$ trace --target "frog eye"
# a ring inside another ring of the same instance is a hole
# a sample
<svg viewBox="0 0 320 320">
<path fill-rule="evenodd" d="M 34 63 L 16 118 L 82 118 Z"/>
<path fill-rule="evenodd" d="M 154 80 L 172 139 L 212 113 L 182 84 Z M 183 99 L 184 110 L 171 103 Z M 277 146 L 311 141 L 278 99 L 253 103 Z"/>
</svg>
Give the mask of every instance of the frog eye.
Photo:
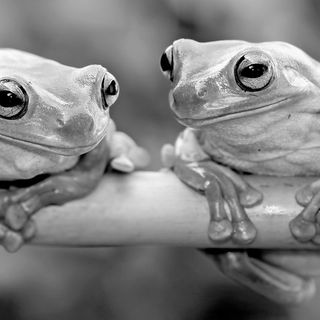
<svg viewBox="0 0 320 320">
<path fill-rule="evenodd" d="M 270 84 L 273 79 L 273 67 L 270 58 L 262 53 L 248 53 L 240 58 L 237 63 L 235 67 L 235 78 L 237 83 L 242 90 L 247 91 L 259 91 L 265 88 Z"/>
<path fill-rule="evenodd" d="M 118 96 L 119 92 L 119 86 L 117 82 L 114 77 L 109 74 L 108 76 L 105 76 L 102 82 L 101 88 L 101 92 L 103 105 L 104 110 L 107 110 L 116 100 Z"/>
<path fill-rule="evenodd" d="M 19 83 L 14 80 L 10 79 L 2 79 L 0 82 L 0 118 L 8 119 L 13 120 L 21 118 L 26 112 L 28 107 L 28 96 L 25 90 Z"/>
<path fill-rule="evenodd" d="M 166 78 L 167 78 L 171 81 L 173 81 L 173 50 L 172 46 L 169 46 L 166 50 L 161 57 L 160 62 L 161 69 Z"/>
</svg>

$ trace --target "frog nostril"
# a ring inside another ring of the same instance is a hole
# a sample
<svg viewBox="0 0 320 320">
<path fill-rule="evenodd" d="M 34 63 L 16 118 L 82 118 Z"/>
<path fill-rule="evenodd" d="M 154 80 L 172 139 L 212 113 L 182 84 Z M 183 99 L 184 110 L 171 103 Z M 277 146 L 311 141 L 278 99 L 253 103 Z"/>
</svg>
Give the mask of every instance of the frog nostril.
<svg viewBox="0 0 320 320">
<path fill-rule="evenodd" d="M 207 81 L 203 81 L 201 80 L 195 83 L 195 91 L 196 95 L 200 98 L 205 98 L 207 96 L 208 92 L 208 86 Z"/>
</svg>

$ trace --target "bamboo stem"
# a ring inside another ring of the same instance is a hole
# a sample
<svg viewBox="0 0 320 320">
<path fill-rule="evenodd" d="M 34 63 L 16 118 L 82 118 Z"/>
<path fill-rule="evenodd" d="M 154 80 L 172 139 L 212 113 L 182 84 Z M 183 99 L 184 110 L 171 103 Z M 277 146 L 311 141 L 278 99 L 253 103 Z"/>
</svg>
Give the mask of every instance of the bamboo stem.
<svg viewBox="0 0 320 320">
<path fill-rule="evenodd" d="M 200 194 L 181 183 L 171 172 L 137 172 L 129 175 L 117 174 L 107 174 L 97 189 L 86 198 L 68 203 L 60 207 L 52 206 L 43 209 L 35 215 L 38 233 L 32 243 L 44 245 L 79 246 L 155 245 L 228 248 L 241 248 L 230 241 L 224 244 L 216 244 L 210 241 L 207 236 L 207 229 L 209 218 L 208 208 L 205 198 Z M 247 247 L 254 248 L 269 248 L 278 249 L 285 248 L 296 249 L 317 248 L 313 244 L 305 243 L 299 243 L 292 237 L 288 227 L 289 221 L 301 211 L 301 207 L 295 203 L 294 195 L 299 187 L 311 180 L 306 178 L 281 178 L 257 176 L 246 176 L 247 180 L 264 194 L 264 200 L 262 204 L 246 210 L 258 229 L 258 235 L 255 241 Z"/>
</svg>

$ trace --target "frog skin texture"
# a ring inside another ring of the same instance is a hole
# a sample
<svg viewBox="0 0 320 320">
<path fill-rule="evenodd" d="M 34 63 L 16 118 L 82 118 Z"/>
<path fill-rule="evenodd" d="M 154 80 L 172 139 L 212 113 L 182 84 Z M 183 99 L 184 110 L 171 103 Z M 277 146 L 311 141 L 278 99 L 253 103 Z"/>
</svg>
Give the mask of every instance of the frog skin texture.
<svg viewBox="0 0 320 320">
<path fill-rule="evenodd" d="M 261 202 L 263 196 L 259 191 L 252 188 L 237 172 L 279 176 L 320 176 L 320 129 L 319 106 L 320 84 L 320 64 L 295 46 L 282 42 L 251 43 L 243 41 L 221 41 L 202 43 L 186 39 L 179 39 L 167 48 L 160 61 L 162 72 L 171 82 L 172 88 L 169 94 L 170 105 L 178 122 L 187 127 L 179 136 L 174 146 L 165 145 L 162 152 L 165 165 L 172 168 L 178 177 L 189 186 L 204 193 L 208 202 L 210 213 L 208 236 L 213 242 L 233 242 L 246 245 L 254 241 L 257 233 L 255 226 L 247 215 L 244 208 L 253 206 Z M 257 257 L 250 256 L 249 252 L 229 252 L 222 254 L 214 253 L 214 258 L 225 273 L 270 298 L 284 302 L 297 302 L 313 295 L 315 288 L 314 281 L 301 272 L 290 272 L 284 262 L 306 257 L 306 253 L 283 253 L 274 259 L 259 252 Z M 320 244 L 320 229 L 318 212 L 320 208 L 320 179 L 302 188 L 296 195 L 297 202 L 304 207 L 302 211 L 290 224 L 290 231 L 297 241 L 311 241 L 315 244 Z M 225 205 L 229 208 L 231 218 L 226 214 Z M 209 254 L 213 251 L 205 250 Z"/>
<path fill-rule="evenodd" d="M 31 216 L 43 207 L 53 204 L 59 205 L 71 200 L 85 196 L 95 188 L 105 171 L 107 164 L 120 171 L 129 172 L 136 168 L 144 166 L 149 159 L 145 151 L 137 146 L 132 139 L 122 132 L 115 131 L 115 126 L 109 115 L 109 107 L 118 99 L 119 87 L 116 78 L 101 65 L 92 65 L 82 68 L 73 68 L 36 55 L 12 49 L 0 49 L 0 58 L 0 191 L 0 242 L 6 250 L 12 252 L 18 250 L 24 242 L 32 238 L 37 230 Z"/>
</svg>

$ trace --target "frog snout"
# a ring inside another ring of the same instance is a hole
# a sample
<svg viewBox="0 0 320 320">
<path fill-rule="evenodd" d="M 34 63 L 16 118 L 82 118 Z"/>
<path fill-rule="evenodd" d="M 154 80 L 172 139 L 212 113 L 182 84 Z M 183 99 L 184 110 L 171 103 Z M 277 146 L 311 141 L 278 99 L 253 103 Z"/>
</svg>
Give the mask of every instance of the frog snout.
<svg viewBox="0 0 320 320">
<path fill-rule="evenodd" d="M 103 108 L 106 110 L 117 100 L 119 93 L 119 85 L 116 79 L 111 73 L 107 72 L 104 77 L 102 81 L 101 87 L 101 91 Z"/>
<path fill-rule="evenodd" d="M 206 89 L 204 88 L 200 90 L 194 84 L 190 82 L 191 83 L 186 83 L 175 86 L 171 91 L 169 95 L 169 99 L 171 107 L 180 117 L 191 117 L 193 113 L 205 103 L 206 103 Z"/>
<path fill-rule="evenodd" d="M 59 130 L 64 136 L 73 137 L 81 137 L 82 140 L 86 135 L 87 135 L 94 130 L 94 119 L 89 115 L 82 113 L 84 114 L 79 114 L 75 116 L 74 116 L 66 121 L 58 121 L 59 125 Z"/>
</svg>

